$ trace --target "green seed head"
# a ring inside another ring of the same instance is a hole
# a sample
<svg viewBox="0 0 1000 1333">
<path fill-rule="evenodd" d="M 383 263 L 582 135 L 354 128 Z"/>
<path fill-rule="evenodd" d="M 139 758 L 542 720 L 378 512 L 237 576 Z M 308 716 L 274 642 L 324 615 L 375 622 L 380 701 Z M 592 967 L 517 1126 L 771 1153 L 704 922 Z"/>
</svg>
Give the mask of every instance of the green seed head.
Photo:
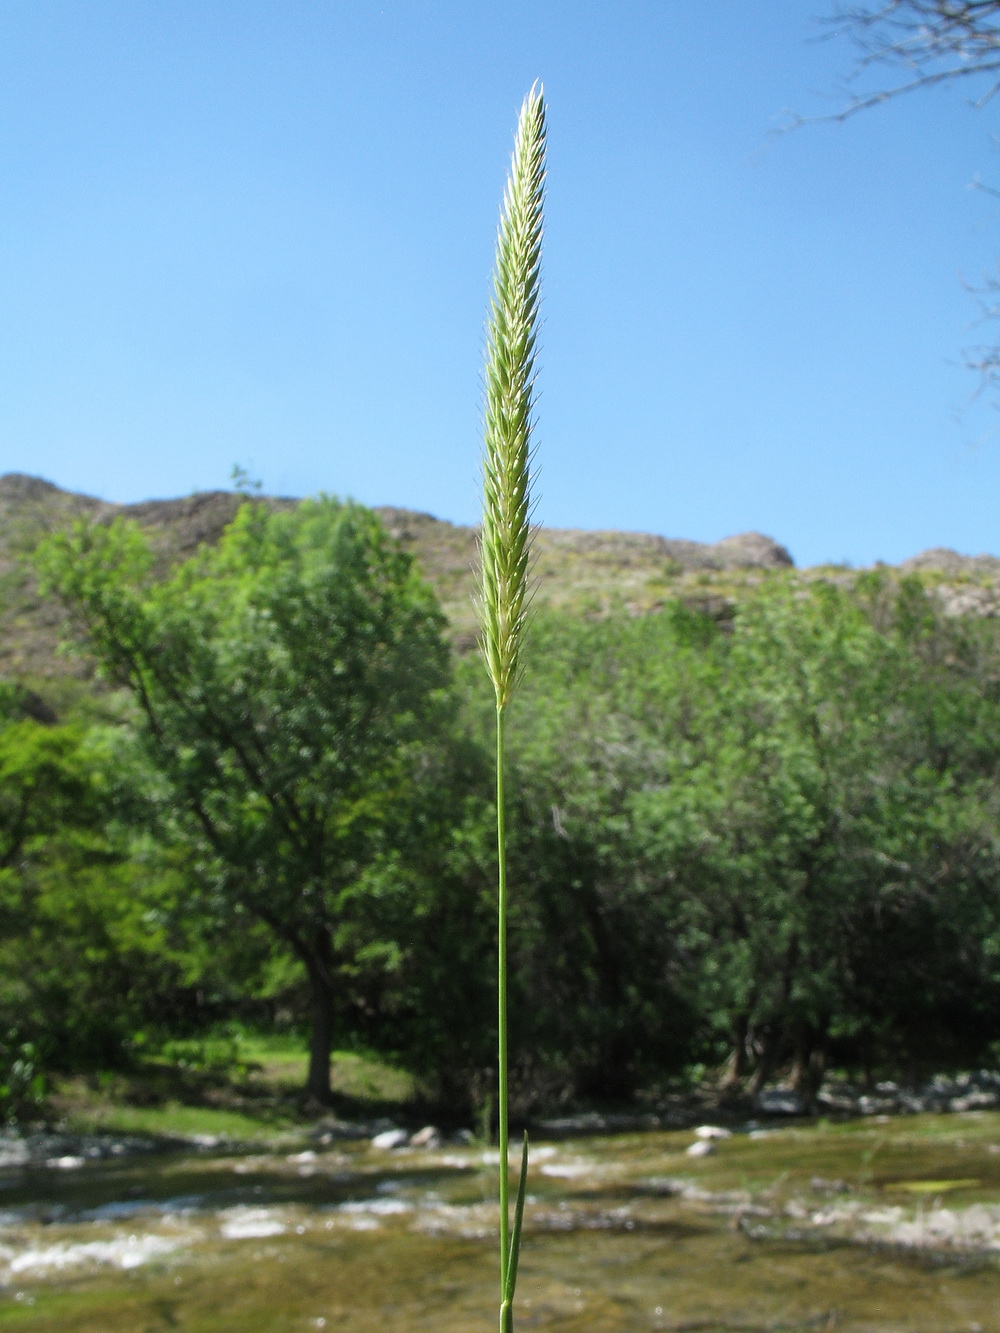
<svg viewBox="0 0 1000 1333">
<path fill-rule="evenodd" d="M 481 536 L 482 582 L 480 599 L 481 645 L 499 708 L 506 706 L 517 680 L 519 655 L 529 600 L 530 538 L 530 465 L 545 171 L 545 111 L 542 89 L 535 84 L 522 105 L 499 225 L 485 363 L 484 451 L 483 456 L 484 503 Z"/>
</svg>

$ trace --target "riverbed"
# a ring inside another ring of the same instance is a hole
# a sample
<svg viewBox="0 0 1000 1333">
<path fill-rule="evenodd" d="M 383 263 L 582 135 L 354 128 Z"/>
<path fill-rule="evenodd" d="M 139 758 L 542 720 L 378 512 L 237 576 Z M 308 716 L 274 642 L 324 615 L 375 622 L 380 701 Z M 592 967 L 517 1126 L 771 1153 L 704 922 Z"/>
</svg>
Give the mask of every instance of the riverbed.
<svg viewBox="0 0 1000 1333">
<path fill-rule="evenodd" d="M 533 1144 L 518 1299 L 518 1328 L 603 1333 L 621 1330 L 827 1330 L 979 1333 L 1000 1328 L 1000 1113 L 973 1112 L 813 1123 L 732 1125 L 699 1140 L 693 1130 L 552 1137 Z M 326 1329 L 354 1333 L 464 1333 L 495 1328 L 496 1155 L 471 1142 L 389 1149 L 328 1136 L 252 1147 L 221 1143 L 170 1145 L 104 1138 L 0 1151 L 0 1327 L 69 1333 L 287 1333 Z"/>
</svg>

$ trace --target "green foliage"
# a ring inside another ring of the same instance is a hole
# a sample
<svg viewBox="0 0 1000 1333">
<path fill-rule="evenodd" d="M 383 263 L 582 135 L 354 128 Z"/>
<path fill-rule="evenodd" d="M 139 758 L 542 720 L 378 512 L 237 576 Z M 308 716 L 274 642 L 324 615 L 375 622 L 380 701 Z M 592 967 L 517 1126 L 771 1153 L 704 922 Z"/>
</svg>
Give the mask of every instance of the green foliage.
<svg viewBox="0 0 1000 1333">
<path fill-rule="evenodd" d="M 117 691 L 60 721 L 51 704 L 17 685 L 0 684 L 0 1034 L 0 1117 L 35 1115 L 41 1075 L 173 1056 L 192 1066 L 226 1060 L 215 1035 L 233 1021 L 284 1032 L 313 1024 L 319 1079 L 331 1032 L 417 1074 L 423 1091 L 462 1115 L 497 1099 L 492 1064 L 496 1001 L 482 962 L 495 944 L 494 686 L 472 657 L 458 661 L 454 685 L 433 599 L 366 510 L 322 500 L 276 516 L 248 504 L 221 545 L 162 577 L 139 535 L 124 525 L 81 529 L 50 541 L 41 558 Z M 521 646 L 522 683 L 507 729 L 510 901 L 508 967 L 511 1104 L 518 1115 L 580 1099 L 620 1100 L 699 1066 L 742 1096 L 781 1071 L 810 1096 L 827 1064 L 904 1073 L 993 1059 L 1000 1011 L 1000 625 L 987 619 L 946 619 L 921 583 L 865 574 L 850 587 L 769 582 L 721 619 L 670 602 L 657 614 L 593 619 L 539 610 Z"/>
<path fill-rule="evenodd" d="M 132 692 L 142 715 L 141 734 L 165 831 L 188 849 L 200 894 L 199 909 L 242 935 L 261 922 L 305 969 L 312 998 L 313 1044 L 309 1088 L 318 1097 L 328 1096 L 332 1010 L 360 968 L 377 972 L 393 965 L 395 942 L 365 936 L 362 919 L 371 868 L 398 855 L 408 817 L 407 793 L 427 738 L 439 722 L 449 663 L 434 597 L 370 512 L 323 498 L 280 515 L 246 503 L 215 549 L 202 551 L 160 583 L 150 581 L 151 558 L 139 529 L 126 524 L 78 527 L 45 543 L 38 558 L 47 578 L 75 613 L 106 675 Z"/>
<path fill-rule="evenodd" d="M 125 792 L 128 775 L 116 738 L 105 730 L 42 723 L 24 715 L 22 692 L 5 690 L 5 717 L 0 718 L 0 1025 L 13 1033 L 4 1046 L 4 1104 L 16 1112 L 37 1090 L 40 1065 L 120 1060 L 140 1011 L 139 992 L 153 993 L 171 970 L 145 917 L 151 902 L 147 884 L 140 885 L 124 814 L 133 801 Z"/>
<path fill-rule="evenodd" d="M 33 1043 L 21 1040 L 16 1029 L 10 1029 L 0 1040 L 0 1116 L 9 1124 L 29 1120 L 38 1113 L 43 1103 L 46 1090 L 46 1080 L 38 1065 L 38 1051 Z"/>
<path fill-rule="evenodd" d="M 896 592 L 874 579 L 857 600 L 829 585 L 765 593 L 742 606 L 728 628 L 677 606 L 641 620 L 613 619 L 588 624 L 541 616 L 529 643 L 525 693 L 510 743 L 529 811 L 527 916 L 515 924 L 514 956 L 524 949 L 526 986 L 535 999 L 541 1049 L 559 1047 L 575 1090 L 626 1089 L 699 1054 L 713 1062 L 729 1050 L 735 1082 L 753 1068 L 758 1083 L 789 1060 L 802 1091 L 813 1092 L 828 1055 L 863 1064 L 952 1059 L 982 1053 L 999 997 L 995 975 L 996 783 L 1000 760 L 996 632 L 991 626 L 943 621 L 916 584 Z M 560 998 L 539 993 L 539 958 L 550 940 L 545 969 Z M 605 1086 L 587 1070 L 611 1072 Z"/>
<path fill-rule="evenodd" d="M 552 613 L 537 615 L 526 645 L 525 685 L 511 732 L 511 752 L 519 796 L 515 821 L 514 873 L 525 886 L 513 915 L 512 1022 L 518 1049 L 529 1053 L 517 1073 L 521 1100 L 586 1097 L 625 1100 L 639 1087 L 689 1062 L 699 1021 L 680 983 L 684 970 L 675 946 L 669 903 L 651 891 L 641 869 L 631 808 L 636 792 L 663 773 L 672 745 L 684 742 L 683 720 L 707 685 L 717 633 L 710 620 L 675 606 L 659 617 L 585 622 Z"/>
</svg>

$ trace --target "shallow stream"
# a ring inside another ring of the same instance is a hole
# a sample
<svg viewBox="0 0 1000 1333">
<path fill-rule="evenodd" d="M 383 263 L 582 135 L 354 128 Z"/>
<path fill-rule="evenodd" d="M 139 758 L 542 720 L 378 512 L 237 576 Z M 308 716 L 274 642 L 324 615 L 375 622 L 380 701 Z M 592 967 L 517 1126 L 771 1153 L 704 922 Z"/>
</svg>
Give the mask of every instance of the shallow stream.
<svg viewBox="0 0 1000 1333">
<path fill-rule="evenodd" d="M 1000 1330 L 1000 1113 L 977 1112 L 740 1130 L 715 1142 L 707 1156 L 690 1157 L 691 1130 L 552 1139 L 533 1147 L 516 1327 L 575 1333 L 632 1330 L 900 1330 L 942 1333 Z M 312 1330 L 466 1333 L 495 1328 L 495 1157 L 472 1145 L 377 1150 L 368 1143 L 288 1144 L 279 1152 L 221 1146 L 134 1153 L 135 1145 L 107 1140 L 29 1161 L 15 1150 L 0 1158 L 0 1328 L 98 1333 L 281 1333 Z"/>
</svg>

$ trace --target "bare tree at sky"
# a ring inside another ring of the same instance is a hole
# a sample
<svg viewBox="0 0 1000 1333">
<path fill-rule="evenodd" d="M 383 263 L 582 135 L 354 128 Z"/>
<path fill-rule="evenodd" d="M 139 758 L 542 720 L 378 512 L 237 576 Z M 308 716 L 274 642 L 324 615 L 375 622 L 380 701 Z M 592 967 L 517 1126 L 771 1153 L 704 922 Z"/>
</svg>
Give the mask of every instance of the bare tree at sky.
<svg viewBox="0 0 1000 1333">
<path fill-rule="evenodd" d="M 889 0 L 885 3 L 859 5 L 837 4 L 829 21 L 838 34 L 848 34 L 858 51 L 858 60 L 848 80 L 849 101 L 833 118 L 842 119 L 906 93 L 957 80 L 986 80 L 986 88 L 975 97 L 973 105 L 981 107 L 1000 90 L 1000 0 Z M 887 84 L 870 91 L 853 91 L 856 84 L 874 67 L 886 67 L 896 74 Z"/>
<path fill-rule="evenodd" d="M 1000 92 L 1000 0 L 888 0 L 869 4 L 837 4 L 826 21 L 832 36 L 847 37 L 856 48 L 856 61 L 843 82 L 845 104 L 826 118 L 839 121 L 912 92 L 948 83 L 969 82 L 970 104 L 980 110 Z M 982 375 L 985 384 L 1000 385 L 1000 345 L 988 343 L 968 348 L 965 361 Z M 981 323 L 1000 321 L 1000 264 L 984 277 L 982 286 L 973 289 L 981 308 Z M 1000 190 L 977 182 L 981 188 L 1000 197 Z"/>
</svg>

